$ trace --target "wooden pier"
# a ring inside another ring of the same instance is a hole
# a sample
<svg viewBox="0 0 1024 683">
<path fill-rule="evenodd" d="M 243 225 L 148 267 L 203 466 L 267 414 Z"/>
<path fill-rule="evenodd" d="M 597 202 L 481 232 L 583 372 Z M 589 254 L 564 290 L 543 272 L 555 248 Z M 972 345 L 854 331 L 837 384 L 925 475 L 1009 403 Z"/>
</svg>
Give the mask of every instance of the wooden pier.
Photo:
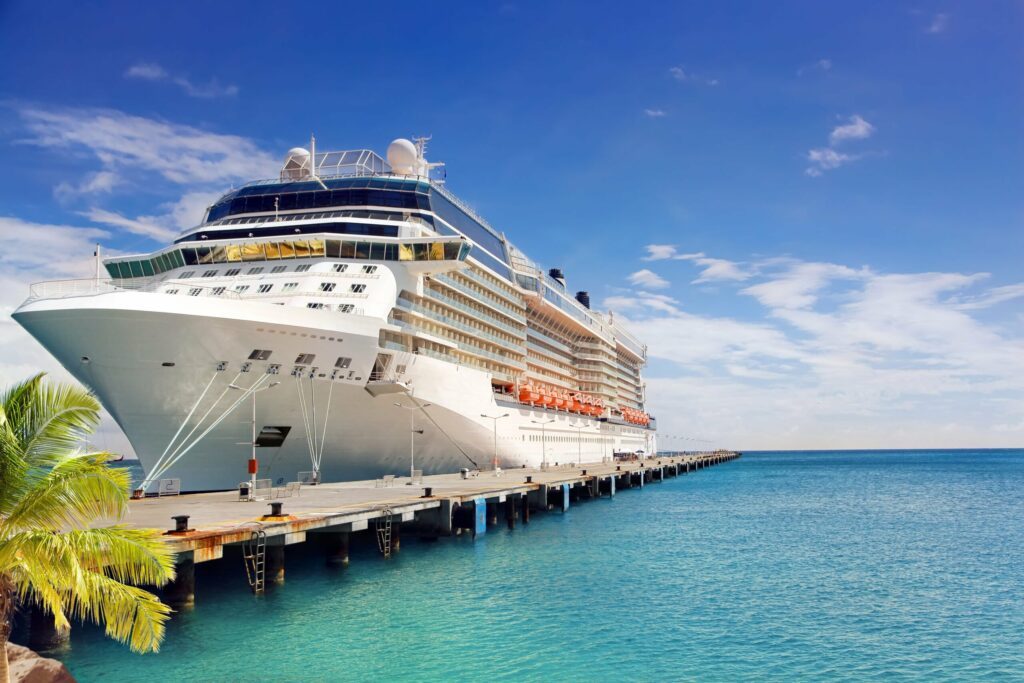
<svg viewBox="0 0 1024 683">
<path fill-rule="evenodd" d="M 623 489 L 641 487 L 740 457 L 738 452 L 720 451 L 711 453 L 663 456 L 623 462 L 596 462 L 462 474 L 433 475 L 411 484 L 408 477 L 302 486 L 298 491 L 275 487 L 268 500 L 243 502 L 236 491 L 194 494 L 131 501 L 127 523 L 135 527 L 170 528 L 163 537 L 177 555 L 177 579 L 163 591 L 165 602 L 178 609 L 194 604 L 195 564 L 222 558 L 225 546 L 242 545 L 251 587 L 260 593 L 267 584 L 283 581 L 285 546 L 305 542 L 310 534 L 327 534 L 328 562 L 347 565 L 350 534 L 364 532 L 376 537 L 381 553 L 387 556 L 399 549 L 402 535 L 432 538 L 468 533 L 476 536 L 501 523 L 513 529 L 517 523 L 528 524 L 532 512 L 567 509 L 578 501 L 610 496 Z"/>
</svg>

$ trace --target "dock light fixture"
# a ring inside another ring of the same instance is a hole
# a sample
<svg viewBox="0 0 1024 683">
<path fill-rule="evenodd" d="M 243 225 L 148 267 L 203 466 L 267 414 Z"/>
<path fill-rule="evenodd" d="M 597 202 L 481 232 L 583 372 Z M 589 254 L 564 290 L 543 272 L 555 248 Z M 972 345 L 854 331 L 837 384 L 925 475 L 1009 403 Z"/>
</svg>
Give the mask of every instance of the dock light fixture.
<svg viewBox="0 0 1024 683">
<path fill-rule="evenodd" d="M 250 502 L 255 500 L 255 492 L 256 478 L 258 470 L 258 462 L 256 456 L 257 441 L 256 418 L 256 393 L 270 389 L 281 383 L 276 381 L 265 386 L 254 388 L 245 388 L 232 383 L 228 385 L 229 389 L 251 393 L 252 399 L 251 442 L 251 453 L 250 458 L 247 464 L 250 477 L 250 482 L 248 496 Z"/>
<path fill-rule="evenodd" d="M 545 420 L 531 420 L 532 423 L 541 425 L 542 437 L 542 469 L 547 469 L 546 446 L 546 434 L 545 425 L 555 422 L 556 419 L 550 418 Z"/>
<path fill-rule="evenodd" d="M 581 431 L 587 427 L 586 423 L 581 423 L 573 422 L 568 425 L 577 430 L 578 458 L 578 465 L 582 465 L 582 457 L 581 453 L 582 447 L 581 445 L 582 441 Z"/>
<path fill-rule="evenodd" d="M 415 411 L 418 409 L 424 410 L 433 404 L 421 404 L 417 403 L 410 393 L 409 397 L 414 405 L 404 405 L 400 403 L 394 403 L 395 406 L 410 411 L 410 480 L 406 485 L 413 485 L 415 478 L 415 467 L 414 463 L 415 441 L 415 435 L 424 433 L 423 429 L 416 430 L 415 425 Z"/>
<path fill-rule="evenodd" d="M 485 414 L 481 414 L 481 417 L 493 420 L 494 445 L 493 460 L 494 476 L 499 476 L 500 472 L 497 450 L 497 421 L 503 418 L 510 417 L 509 413 L 496 416 L 492 416 Z"/>
</svg>

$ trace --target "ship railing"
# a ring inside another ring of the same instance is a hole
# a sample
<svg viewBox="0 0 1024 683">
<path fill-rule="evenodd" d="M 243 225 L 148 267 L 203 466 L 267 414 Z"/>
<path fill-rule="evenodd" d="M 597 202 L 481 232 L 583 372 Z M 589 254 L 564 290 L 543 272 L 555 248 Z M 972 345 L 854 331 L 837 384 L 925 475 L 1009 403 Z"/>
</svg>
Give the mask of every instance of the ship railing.
<svg viewBox="0 0 1024 683">
<path fill-rule="evenodd" d="M 28 301 L 48 299 L 57 299 L 113 293 L 134 292 L 156 293 L 164 291 L 169 283 L 154 278 L 108 279 L 88 279 L 59 280 L 34 283 L 30 285 Z M 181 281 L 173 283 L 173 287 L 187 292 L 194 290 L 197 296 L 203 294 L 237 299 L 242 297 L 223 286 L 210 286 Z M 221 290 L 215 294 L 214 290 Z"/>
</svg>

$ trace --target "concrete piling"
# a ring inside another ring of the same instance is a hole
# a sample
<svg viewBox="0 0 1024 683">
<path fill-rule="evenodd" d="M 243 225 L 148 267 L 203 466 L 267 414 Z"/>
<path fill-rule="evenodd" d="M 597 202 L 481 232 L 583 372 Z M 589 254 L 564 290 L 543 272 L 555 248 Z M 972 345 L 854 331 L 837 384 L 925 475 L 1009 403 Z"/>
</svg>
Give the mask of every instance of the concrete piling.
<svg viewBox="0 0 1024 683">
<path fill-rule="evenodd" d="M 175 579 L 166 585 L 162 590 L 162 601 L 175 610 L 180 611 L 192 608 L 195 602 L 195 565 L 193 552 L 187 552 L 177 555 L 175 566 Z"/>
<path fill-rule="evenodd" d="M 275 538 L 268 538 L 267 541 L 265 559 L 265 582 L 268 584 L 283 584 L 285 581 L 285 547 L 284 542 L 272 543 Z"/>
<path fill-rule="evenodd" d="M 326 560 L 327 564 L 334 566 L 348 566 L 349 562 L 349 532 L 340 532 L 332 534 L 328 534 L 326 543 L 327 547 Z"/>
</svg>

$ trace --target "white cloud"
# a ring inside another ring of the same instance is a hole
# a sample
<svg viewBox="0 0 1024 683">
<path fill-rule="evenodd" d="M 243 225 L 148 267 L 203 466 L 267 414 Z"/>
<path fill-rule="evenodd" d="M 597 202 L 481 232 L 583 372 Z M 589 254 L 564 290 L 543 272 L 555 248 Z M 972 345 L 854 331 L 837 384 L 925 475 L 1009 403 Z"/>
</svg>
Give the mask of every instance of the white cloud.
<svg viewBox="0 0 1024 683">
<path fill-rule="evenodd" d="M 854 279 L 868 275 L 868 271 L 856 270 L 843 266 L 827 263 L 798 262 L 786 272 L 741 290 L 741 293 L 755 297 L 760 303 L 769 308 L 798 309 L 812 307 L 817 301 L 817 293 L 837 279 Z"/>
<path fill-rule="evenodd" d="M 810 176 L 815 177 L 822 175 L 824 171 L 834 169 L 858 158 L 857 156 L 838 152 L 831 148 L 818 148 L 807 151 L 807 160 L 812 164 L 805 169 L 805 173 Z"/>
<path fill-rule="evenodd" d="M 110 171 L 98 171 L 88 176 L 76 185 L 68 182 L 61 182 L 54 189 L 54 195 L 61 200 L 67 200 L 86 195 L 109 194 L 123 181 L 117 174 Z"/>
<path fill-rule="evenodd" d="M 644 112 L 645 116 L 652 118 L 659 118 L 667 116 L 667 114 L 664 110 L 660 109 L 645 109 Z"/>
<path fill-rule="evenodd" d="M 184 76 L 171 74 L 160 65 L 153 63 L 138 63 L 129 68 L 124 74 L 126 78 L 144 80 L 156 82 L 165 81 L 175 84 L 191 97 L 210 99 L 215 98 L 236 96 L 240 89 L 235 85 L 221 85 L 217 79 L 212 79 L 209 83 L 197 85 Z"/>
<path fill-rule="evenodd" d="M 871 136 L 875 130 L 874 126 L 858 115 L 854 115 L 849 118 L 849 123 L 837 126 L 830 134 L 830 142 L 834 145 L 847 140 L 865 139 Z"/>
<path fill-rule="evenodd" d="M 652 244 L 645 247 L 649 254 L 643 260 L 647 261 L 669 259 L 673 257 L 676 253 L 676 247 L 673 245 L 666 245 Z"/>
<path fill-rule="evenodd" d="M 156 216 L 141 216 L 134 218 L 128 218 L 116 212 L 94 207 L 80 213 L 92 222 L 121 229 L 130 233 L 147 237 L 160 242 L 170 242 L 176 236 L 176 232 L 167 228 Z"/>
<path fill-rule="evenodd" d="M 631 274 L 628 279 L 630 283 L 638 286 L 645 287 L 649 289 L 662 289 L 670 286 L 670 282 L 648 269 L 642 269 Z"/>
<path fill-rule="evenodd" d="M 236 181 L 270 177 L 276 173 L 278 162 L 247 138 L 204 131 L 196 128 L 104 109 L 48 109 L 26 106 L 20 113 L 31 136 L 22 142 L 50 149 L 92 153 L 104 170 L 123 179 L 126 173 L 140 171 L 157 174 L 166 180 L 180 185 L 225 184 Z"/>
<path fill-rule="evenodd" d="M 810 164 L 805 170 L 805 174 L 812 177 L 820 177 L 825 171 L 832 170 L 861 158 L 865 155 L 836 151 L 836 146 L 847 141 L 868 139 L 875 131 L 875 127 L 859 115 L 853 114 L 846 123 L 836 126 L 831 132 L 829 138 L 830 143 L 828 147 L 815 148 L 810 150 L 806 153 L 806 158 Z"/>
<path fill-rule="evenodd" d="M 931 21 L 925 29 L 925 33 L 936 34 L 944 32 L 948 27 L 950 15 L 946 13 L 937 13 L 932 17 Z"/>
<path fill-rule="evenodd" d="M 822 73 L 830 71 L 833 65 L 832 60 L 824 58 L 800 67 L 797 71 L 797 76 L 802 76 L 808 73 L 815 72 L 820 72 Z"/>
<path fill-rule="evenodd" d="M 989 308 L 998 304 L 1020 298 L 1024 298 L 1024 283 L 1019 283 L 993 288 L 975 296 L 952 300 L 951 303 L 961 310 L 973 310 Z"/>
<path fill-rule="evenodd" d="M 738 290 L 717 290 L 715 296 L 752 296 L 763 305 L 763 318 L 738 319 L 689 313 L 674 300 L 666 307 L 651 306 L 639 297 L 623 301 L 605 301 L 628 318 L 628 326 L 649 344 L 649 355 L 658 362 L 648 381 L 648 406 L 660 419 L 661 433 L 713 433 L 719 444 L 742 447 L 771 448 L 1011 446 L 1019 443 L 1022 433 L 1019 407 L 1024 397 L 1024 337 L 973 317 L 971 311 L 1024 297 L 1024 284 L 981 288 L 989 276 L 984 273 L 881 273 L 871 268 L 784 258 L 760 260 L 748 272 L 754 282 Z"/>
<path fill-rule="evenodd" d="M 619 295 L 608 297 L 603 302 L 606 309 L 611 311 L 618 312 L 645 310 L 652 310 L 670 314 L 676 314 L 680 311 L 677 307 L 678 301 L 670 296 L 643 291 L 639 291 L 630 296 L 623 296 Z"/>
<path fill-rule="evenodd" d="M 720 81 L 716 78 L 706 78 L 698 76 L 688 71 L 681 66 L 673 66 L 668 69 L 670 77 L 677 81 L 702 85 L 715 86 L 719 85 Z"/>
<path fill-rule="evenodd" d="M 139 63 L 129 68 L 125 73 L 125 78 L 135 78 L 145 80 L 151 80 L 155 81 L 169 78 L 169 74 L 161 66 L 151 63 Z"/>
<path fill-rule="evenodd" d="M 692 281 L 693 284 L 722 281 L 740 281 L 748 279 L 751 275 L 739 263 L 728 260 L 708 257 L 702 252 L 688 254 L 676 254 L 673 259 L 691 261 L 704 268 L 698 278 Z"/>
<path fill-rule="evenodd" d="M 0 347 L 5 351 L 0 358 L 0 387 L 8 386 L 42 371 L 57 381 L 76 382 L 43 347 L 9 316 L 28 297 L 30 283 L 51 280 L 88 278 L 95 274 L 94 245 L 111 237 L 110 231 L 96 228 L 31 222 L 12 217 L 0 217 L 0 237 L 6 248 L 0 251 Z M 101 424 L 91 440 L 94 447 L 132 455 L 132 450 L 126 438 L 111 418 L 104 412 Z"/>
</svg>

